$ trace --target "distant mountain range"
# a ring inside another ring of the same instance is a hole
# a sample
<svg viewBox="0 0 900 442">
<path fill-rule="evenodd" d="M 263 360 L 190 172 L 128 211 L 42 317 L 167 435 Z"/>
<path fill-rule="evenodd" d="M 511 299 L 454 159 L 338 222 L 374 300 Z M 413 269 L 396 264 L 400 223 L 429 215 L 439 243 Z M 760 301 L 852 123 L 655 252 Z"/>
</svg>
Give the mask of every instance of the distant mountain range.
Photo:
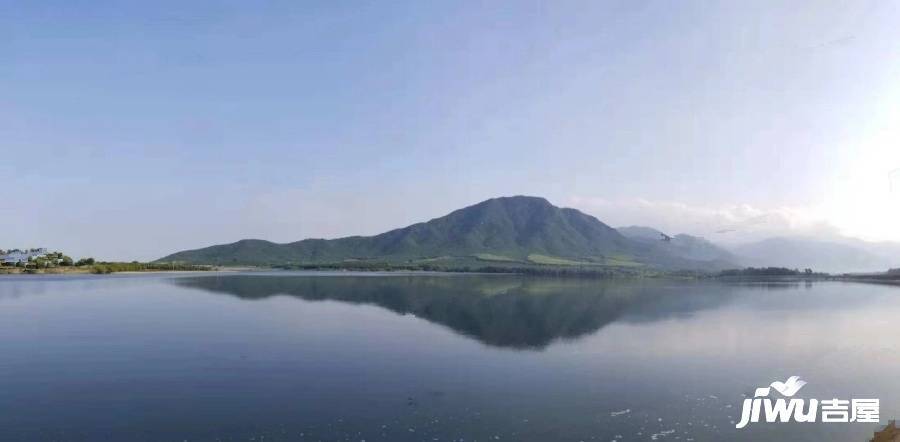
<svg viewBox="0 0 900 442">
<path fill-rule="evenodd" d="M 736 264 L 740 262 L 739 258 L 729 251 L 701 237 L 684 234 L 678 234 L 671 237 L 658 230 L 649 227 L 637 226 L 630 226 L 617 228 L 621 234 L 633 240 L 642 242 L 662 252 L 674 254 L 680 257 L 696 261 L 712 261 Z"/>
<path fill-rule="evenodd" d="M 611 268 L 715 271 L 746 266 L 804 268 L 828 272 L 852 272 L 883 271 L 892 267 L 900 267 L 900 245 L 889 243 L 871 243 L 850 239 L 828 241 L 795 237 L 774 238 L 727 248 L 700 237 L 683 234 L 669 235 L 650 227 L 636 226 L 613 228 L 593 217 L 574 209 L 556 207 L 543 198 L 523 196 L 490 199 L 455 211 L 445 216 L 372 236 L 356 236 L 334 239 L 308 239 L 282 244 L 252 239 L 171 254 L 157 261 L 221 265 L 303 266 L 316 265 L 358 267 L 371 263 L 382 263 L 439 268 L 518 267 L 548 267 Z"/>
<path fill-rule="evenodd" d="M 864 241 L 846 238 L 830 240 L 824 240 L 802 237 L 776 237 L 735 247 L 731 250 L 740 258 L 740 262 L 747 266 L 767 266 L 797 268 L 810 268 L 814 270 L 834 273 L 853 272 L 869 272 L 884 271 L 890 268 L 900 267 L 900 246 L 889 243 L 869 243 Z"/>
<path fill-rule="evenodd" d="M 900 244 L 886 242 L 876 243 L 849 238 L 836 238 L 827 240 L 805 237 L 776 237 L 729 247 L 717 245 L 703 238 L 681 234 L 673 236 L 669 242 L 660 241 L 664 233 L 650 227 L 631 226 L 618 228 L 619 232 L 628 237 L 637 240 L 668 247 L 679 256 L 694 260 L 713 260 L 734 263 L 744 267 L 784 267 L 794 269 L 812 269 L 816 271 L 834 273 L 867 272 L 880 272 L 892 268 L 900 267 Z"/>
<path fill-rule="evenodd" d="M 357 236 L 335 239 L 309 239 L 283 244 L 260 240 L 242 240 L 234 243 L 175 253 L 158 261 L 201 264 L 234 265 L 334 264 L 371 261 L 412 264 L 431 264 L 437 266 L 521 266 L 579 266 L 681 269 L 716 269 L 733 267 L 733 263 L 724 262 L 719 258 L 728 254 L 704 254 L 696 251 L 700 246 L 689 245 L 702 239 L 690 237 L 680 238 L 669 246 L 629 237 L 593 217 L 574 209 L 556 207 L 543 198 L 522 196 L 491 199 L 453 212 L 445 216 L 369 237 Z"/>
</svg>

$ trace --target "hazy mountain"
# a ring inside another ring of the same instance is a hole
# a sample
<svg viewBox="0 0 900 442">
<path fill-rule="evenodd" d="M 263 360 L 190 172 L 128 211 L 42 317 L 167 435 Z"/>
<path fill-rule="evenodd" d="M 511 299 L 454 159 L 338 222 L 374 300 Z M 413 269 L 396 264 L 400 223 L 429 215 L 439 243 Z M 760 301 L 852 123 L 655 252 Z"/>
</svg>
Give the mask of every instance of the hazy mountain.
<svg viewBox="0 0 900 442">
<path fill-rule="evenodd" d="M 803 269 L 810 268 L 814 270 L 835 273 L 884 271 L 891 267 L 900 266 L 896 247 L 886 243 L 867 243 L 863 241 L 849 239 L 831 240 L 822 240 L 800 237 L 777 237 L 738 246 L 731 250 L 742 258 L 742 263 L 752 266 L 773 266 Z"/>
<path fill-rule="evenodd" d="M 669 241 L 664 241 L 665 234 L 658 230 L 643 226 L 628 226 L 616 228 L 622 235 L 634 240 L 642 242 L 651 246 L 660 253 L 666 253 L 690 260 L 699 261 L 716 261 L 738 265 L 739 259 L 727 250 L 701 237 L 682 234 L 671 236 Z"/>
<path fill-rule="evenodd" d="M 856 272 L 875 272 L 900 267 L 900 244 L 887 242 L 874 243 L 851 238 L 834 238 L 827 240 L 804 237 L 776 237 L 728 248 L 717 245 L 703 238 L 684 234 L 672 236 L 670 241 L 663 241 L 663 232 L 649 227 L 641 226 L 629 226 L 616 229 L 628 238 L 651 245 L 657 250 L 662 249 L 681 258 L 692 260 L 732 263 L 734 267 L 752 266 L 757 267 L 782 267 L 802 269 L 809 268 L 814 270 L 833 273 Z"/>
<path fill-rule="evenodd" d="M 388 262 L 416 262 L 461 257 L 491 262 L 517 262 L 533 264 L 634 266 L 649 265 L 672 268 L 719 268 L 723 266 L 680 258 L 677 254 L 628 238 L 595 218 L 574 209 L 556 207 L 543 198 L 518 196 L 491 199 L 453 212 L 445 216 L 370 237 L 356 236 L 330 240 L 310 239 L 284 244 L 278 244 L 261 240 L 244 240 L 233 243 L 180 252 L 164 257 L 159 261 L 179 261 L 191 263 L 265 265 L 291 263 L 338 263 L 350 260 L 376 260 Z"/>
<path fill-rule="evenodd" d="M 640 226 L 627 226 L 625 227 L 618 227 L 616 230 L 622 235 L 632 239 L 647 241 L 658 241 L 663 239 L 663 232 L 650 227 Z"/>
<path fill-rule="evenodd" d="M 890 268 L 900 268 L 900 243 L 884 241 L 885 242 L 871 242 L 853 238 L 843 238 L 834 241 L 856 248 L 861 249 L 884 260 L 888 264 Z"/>
</svg>

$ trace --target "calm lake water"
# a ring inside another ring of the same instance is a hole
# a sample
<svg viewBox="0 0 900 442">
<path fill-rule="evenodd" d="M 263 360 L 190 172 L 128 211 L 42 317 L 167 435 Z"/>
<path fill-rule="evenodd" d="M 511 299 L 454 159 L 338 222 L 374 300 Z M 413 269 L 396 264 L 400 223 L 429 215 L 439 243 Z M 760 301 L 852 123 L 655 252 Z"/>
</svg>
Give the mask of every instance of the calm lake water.
<svg viewBox="0 0 900 442">
<path fill-rule="evenodd" d="M 506 441 L 675 440 L 686 441 L 867 441 L 877 424 L 753 424 L 742 430 L 734 429 L 745 394 L 794 374 L 808 381 L 798 398 L 880 398 L 882 423 L 900 415 L 900 287 L 831 282 L 737 284 L 664 281 L 607 282 L 502 276 L 260 273 L 248 274 L 102 276 L 0 276 L 0 440 L 5 441 L 317 441 Z"/>
</svg>

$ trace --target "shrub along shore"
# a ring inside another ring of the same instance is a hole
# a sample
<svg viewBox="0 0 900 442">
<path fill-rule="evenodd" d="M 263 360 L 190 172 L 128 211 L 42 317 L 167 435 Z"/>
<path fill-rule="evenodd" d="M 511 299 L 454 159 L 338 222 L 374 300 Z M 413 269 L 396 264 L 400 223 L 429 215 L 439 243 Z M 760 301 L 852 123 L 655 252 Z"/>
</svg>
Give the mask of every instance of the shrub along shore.
<svg viewBox="0 0 900 442">
<path fill-rule="evenodd" d="M 31 248 L 27 249 L 12 249 L 6 250 L 0 249 L 0 274 L 77 274 L 81 273 L 106 274 L 118 272 L 148 272 L 171 271 L 202 271 L 213 270 L 213 266 L 177 263 L 143 262 L 136 261 L 128 262 L 120 262 L 98 261 L 91 257 L 74 260 L 69 256 L 59 251 L 49 251 L 45 248 Z"/>
</svg>

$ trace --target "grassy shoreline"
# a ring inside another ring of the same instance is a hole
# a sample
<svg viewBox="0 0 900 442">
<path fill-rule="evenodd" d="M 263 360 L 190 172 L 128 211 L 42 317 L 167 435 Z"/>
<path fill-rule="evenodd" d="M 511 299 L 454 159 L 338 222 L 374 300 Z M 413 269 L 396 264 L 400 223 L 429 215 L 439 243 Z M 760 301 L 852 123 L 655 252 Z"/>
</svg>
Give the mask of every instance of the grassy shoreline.
<svg viewBox="0 0 900 442">
<path fill-rule="evenodd" d="M 689 279 L 740 282 L 800 282 L 833 281 L 870 283 L 900 285 L 900 275 L 894 272 L 867 274 L 836 274 L 793 272 L 786 274 L 764 274 L 755 269 L 734 270 L 722 272 L 678 271 L 629 267 L 610 267 L 534 265 L 528 266 L 505 265 L 448 267 L 416 264 L 395 264 L 381 263 L 374 265 L 321 264 L 268 266 L 223 266 L 170 263 L 131 263 L 100 262 L 92 265 L 27 269 L 19 267 L 0 267 L 0 275 L 13 275 L 54 274 L 58 275 L 170 273 L 206 272 L 210 271 L 229 272 L 252 271 L 287 271 L 296 270 L 330 272 L 427 272 L 473 274 L 516 274 L 526 276 L 538 276 L 601 279 Z"/>
<path fill-rule="evenodd" d="M 41 268 L 9 267 L 0 267 L 0 275 L 21 275 L 44 274 L 95 274 L 128 273 L 173 272 L 199 272 L 217 270 L 215 266 L 208 266 L 177 264 L 142 263 L 101 262 L 90 265 L 76 266 L 61 266 Z"/>
</svg>

